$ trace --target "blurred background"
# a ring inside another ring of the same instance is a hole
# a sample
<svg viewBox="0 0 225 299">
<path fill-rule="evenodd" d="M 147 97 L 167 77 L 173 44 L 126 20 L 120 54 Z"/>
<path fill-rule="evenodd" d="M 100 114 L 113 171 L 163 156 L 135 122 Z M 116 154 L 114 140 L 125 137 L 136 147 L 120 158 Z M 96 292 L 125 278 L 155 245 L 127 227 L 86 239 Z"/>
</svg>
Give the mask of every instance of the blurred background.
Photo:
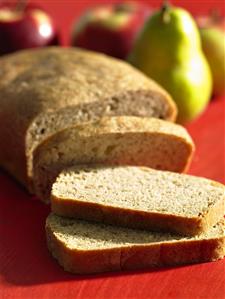
<svg viewBox="0 0 225 299">
<path fill-rule="evenodd" d="M 29 3 L 33 3 L 41 5 L 53 18 L 56 21 L 61 33 L 61 40 L 63 45 L 69 45 L 70 41 L 70 36 L 72 25 L 86 9 L 98 5 L 114 3 L 120 3 L 123 1 L 109 0 L 35 0 L 30 0 Z M 175 0 L 170 2 L 173 4 L 184 8 L 188 10 L 196 16 L 199 15 L 208 15 L 209 11 L 216 8 L 220 10 L 224 16 L 225 10 L 225 5 L 223 0 Z M 138 0 L 137 2 L 144 3 L 153 8 L 159 8 L 163 1 L 158 0 Z"/>
</svg>

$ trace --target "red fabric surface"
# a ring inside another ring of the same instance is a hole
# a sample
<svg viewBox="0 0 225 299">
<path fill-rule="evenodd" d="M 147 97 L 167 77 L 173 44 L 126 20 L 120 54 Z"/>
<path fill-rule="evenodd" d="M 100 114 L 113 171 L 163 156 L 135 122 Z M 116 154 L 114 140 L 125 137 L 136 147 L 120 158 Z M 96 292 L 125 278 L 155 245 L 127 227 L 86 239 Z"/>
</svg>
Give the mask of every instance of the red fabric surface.
<svg viewBox="0 0 225 299">
<path fill-rule="evenodd" d="M 14 298 L 18 299 L 41 298 L 74 298 L 78 299 L 89 298 L 107 299 L 146 298 L 158 299 L 171 298 L 194 299 L 201 298 L 220 299 L 224 298 L 225 261 L 195 265 L 136 272 L 115 273 L 87 276 L 76 276 L 66 273 L 49 254 L 45 242 L 44 225 L 45 219 L 49 212 L 49 207 L 31 198 L 14 180 L 4 173 L 0 171 L 0 298 L 9 299 Z M 190 170 L 192 174 L 204 176 L 225 183 L 224 172 L 224 98 L 218 98 L 211 102 L 207 110 L 198 120 L 187 126 L 196 144 L 196 154 Z M 62 30 L 63 44 L 68 44 L 68 30 L 74 17 L 78 15 L 85 7 L 97 1 L 35 1 L 46 8 L 58 22 Z M 206 11 L 214 6 L 223 7 L 223 1 L 173 1 L 189 9 L 194 13 Z M 151 1 L 155 6 L 159 1 Z"/>
</svg>

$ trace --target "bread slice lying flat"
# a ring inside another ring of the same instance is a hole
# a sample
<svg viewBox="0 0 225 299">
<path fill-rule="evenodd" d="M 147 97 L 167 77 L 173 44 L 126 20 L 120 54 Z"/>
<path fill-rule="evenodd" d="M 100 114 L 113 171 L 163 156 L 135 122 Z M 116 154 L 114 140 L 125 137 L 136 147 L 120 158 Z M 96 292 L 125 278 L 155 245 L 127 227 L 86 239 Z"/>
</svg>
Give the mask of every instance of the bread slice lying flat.
<svg viewBox="0 0 225 299">
<path fill-rule="evenodd" d="M 127 63 L 102 54 L 74 48 L 47 47 L 45 48 L 23 50 L 0 58 L 0 139 L 2 143 L 0 147 L 0 165 L 9 172 L 32 191 L 32 179 L 33 171 L 32 166 L 33 150 L 39 143 L 52 134 L 72 124 L 92 120 L 107 115 L 131 115 L 162 118 L 174 122 L 177 112 L 176 106 L 168 93 L 156 83 Z"/>
<path fill-rule="evenodd" d="M 155 170 L 148 168 L 131 166 L 111 167 L 92 166 L 93 167 L 74 167 L 63 171 L 58 177 L 53 186 L 51 195 L 52 211 L 59 215 L 123 226 L 133 228 L 137 228 L 160 231 L 173 232 L 188 235 L 195 235 L 207 231 L 210 227 L 218 222 L 224 216 L 225 190 L 225 186 L 210 180 L 198 177 L 187 175 Z"/>
<path fill-rule="evenodd" d="M 77 274 L 92 273 L 111 271 L 137 269 L 142 269 L 152 267 L 166 266 L 186 264 L 213 261 L 220 259 L 224 257 L 224 220 L 213 227 L 206 233 L 196 237 L 187 238 L 175 235 L 134 230 L 101 224 L 88 223 L 88 222 L 66 218 L 50 214 L 46 222 L 46 234 L 48 247 L 52 254 L 64 268 L 66 270 Z"/>
<path fill-rule="evenodd" d="M 39 198 L 43 200 L 48 200 L 50 195 L 51 186 L 59 172 L 65 168 L 74 164 L 91 164 L 95 163 L 117 165 L 135 165 L 148 166 L 154 168 L 179 172 L 185 171 L 191 160 L 194 150 L 194 146 L 190 136 L 184 128 L 176 124 L 153 118 L 146 118 L 122 116 L 120 117 L 106 117 L 96 121 L 77 126 L 73 126 L 66 129 L 53 135 L 37 147 L 34 153 L 34 164 L 33 169 L 34 185 L 34 189 Z"/>
</svg>

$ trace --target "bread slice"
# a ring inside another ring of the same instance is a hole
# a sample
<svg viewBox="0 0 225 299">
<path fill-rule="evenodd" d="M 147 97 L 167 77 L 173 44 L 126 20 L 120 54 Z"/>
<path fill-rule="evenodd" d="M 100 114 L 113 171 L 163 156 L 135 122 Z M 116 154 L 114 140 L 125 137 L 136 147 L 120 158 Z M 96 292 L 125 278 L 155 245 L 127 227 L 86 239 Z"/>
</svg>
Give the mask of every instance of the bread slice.
<svg viewBox="0 0 225 299">
<path fill-rule="evenodd" d="M 111 167 L 93 166 L 74 167 L 63 171 L 58 177 L 53 186 L 51 195 L 52 211 L 58 215 L 122 226 L 149 230 L 171 232 L 186 235 L 193 235 L 200 234 L 206 231 L 223 217 L 224 213 L 225 191 L 225 186 L 216 182 L 203 178 L 163 171 L 159 171 L 144 167 L 126 166 Z"/>
<path fill-rule="evenodd" d="M 76 274 L 87 274 L 100 272 L 124 270 L 139 269 L 154 267 L 178 265 L 213 261 L 224 258 L 224 219 L 219 223 L 213 227 L 206 233 L 196 237 L 187 238 L 170 234 L 134 230 L 99 224 L 89 223 L 84 221 L 65 218 L 51 214 L 46 220 L 46 234 L 48 247 L 52 254 L 65 269 Z"/>
<path fill-rule="evenodd" d="M 167 92 L 154 82 L 125 62 L 96 53 L 74 48 L 51 47 L 40 49 L 31 49 L 0 57 L 0 139 L 2 143 L 0 149 L 0 165 L 3 167 L 21 182 L 32 190 L 32 178 L 33 172 L 32 167 L 33 149 L 48 136 L 74 123 L 78 123 L 101 117 L 105 115 L 123 115 L 152 116 L 172 121 L 176 118 L 176 106 Z"/>
<path fill-rule="evenodd" d="M 148 166 L 154 168 L 182 172 L 187 168 L 191 160 L 194 150 L 194 146 L 190 136 L 184 128 L 178 125 L 158 119 L 123 116 L 119 117 L 106 117 L 99 120 L 81 125 L 70 127 L 51 136 L 37 147 L 34 153 L 33 165 L 34 189 L 39 198 L 43 200 L 48 200 L 50 195 L 51 186 L 59 172 L 65 168 L 74 164 L 94 163 L 121 164 Z"/>
</svg>

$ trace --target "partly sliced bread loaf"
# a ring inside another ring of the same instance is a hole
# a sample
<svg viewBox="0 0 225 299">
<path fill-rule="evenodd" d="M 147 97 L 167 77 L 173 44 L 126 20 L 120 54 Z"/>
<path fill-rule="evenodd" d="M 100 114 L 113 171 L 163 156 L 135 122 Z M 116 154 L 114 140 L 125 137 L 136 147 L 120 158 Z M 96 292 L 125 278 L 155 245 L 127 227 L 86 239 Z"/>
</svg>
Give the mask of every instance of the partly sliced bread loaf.
<svg viewBox="0 0 225 299">
<path fill-rule="evenodd" d="M 123 270 L 138 269 L 153 267 L 177 265 L 213 261 L 220 259 L 224 257 L 224 220 L 210 229 L 208 232 L 197 237 L 187 238 L 175 235 L 134 230 L 99 224 L 95 224 L 73 219 L 65 218 L 52 214 L 47 218 L 46 225 L 46 231 L 48 247 L 52 254 L 64 268 L 66 270 L 78 274 Z"/>
<path fill-rule="evenodd" d="M 98 118 L 104 115 L 126 115 L 151 116 L 173 121 L 176 116 L 176 107 L 168 93 L 140 72 L 125 62 L 105 56 L 105 55 L 74 48 L 54 48 L 33 49 L 21 51 L 14 54 L 6 55 L 0 59 L 0 138 L 1 142 L 0 151 L 0 164 L 22 183 L 26 186 L 32 181 L 32 160 L 34 147 L 51 134 L 72 124 Z"/>
<path fill-rule="evenodd" d="M 37 147 L 34 153 L 34 176 L 34 189 L 39 198 L 48 201 L 52 184 L 60 171 L 69 166 L 79 164 L 92 163 L 117 164 L 149 166 L 153 168 L 182 172 L 187 168 L 192 157 L 194 146 L 190 136 L 184 128 L 178 125 L 158 119 L 122 116 L 120 117 L 106 117 L 94 122 L 90 122 L 83 125 L 73 126 L 66 129 L 51 136 Z"/>
<path fill-rule="evenodd" d="M 138 228 L 159 231 L 171 232 L 188 235 L 195 235 L 207 231 L 210 227 L 218 222 L 224 214 L 225 188 L 223 185 L 207 179 L 193 176 L 162 171 L 153 170 L 149 168 L 130 166 L 111 167 L 93 166 L 88 166 L 84 167 L 74 167 L 63 171 L 58 177 L 52 188 L 51 200 L 52 204 L 52 211 L 59 215 L 100 222 L 133 228 Z"/>
</svg>

